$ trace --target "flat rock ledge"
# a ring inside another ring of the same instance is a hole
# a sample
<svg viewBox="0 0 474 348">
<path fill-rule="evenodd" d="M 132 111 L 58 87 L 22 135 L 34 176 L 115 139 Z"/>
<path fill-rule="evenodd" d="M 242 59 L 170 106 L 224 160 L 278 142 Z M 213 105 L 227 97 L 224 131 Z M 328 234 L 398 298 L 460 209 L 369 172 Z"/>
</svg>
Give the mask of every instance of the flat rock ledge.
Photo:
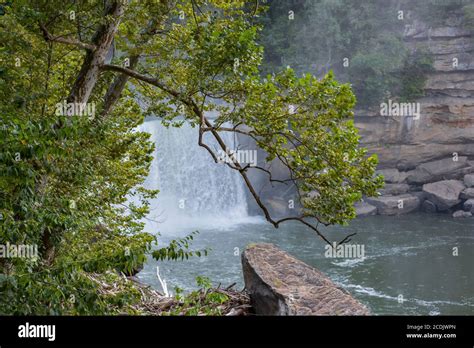
<svg viewBox="0 0 474 348">
<path fill-rule="evenodd" d="M 249 245 L 242 254 L 242 260 L 243 272 L 246 289 L 250 296 L 251 303 L 256 314 L 264 315 L 370 315 L 369 310 L 346 291 L 340 288 L 321 272 L 286 253 L 272 244 L 263 243 Z"/>
</svg>

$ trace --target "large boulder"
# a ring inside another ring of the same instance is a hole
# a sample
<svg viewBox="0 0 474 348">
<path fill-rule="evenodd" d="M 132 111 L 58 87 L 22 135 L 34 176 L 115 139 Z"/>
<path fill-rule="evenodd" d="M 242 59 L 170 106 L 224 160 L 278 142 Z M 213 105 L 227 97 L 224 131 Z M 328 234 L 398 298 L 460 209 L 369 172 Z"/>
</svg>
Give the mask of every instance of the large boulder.
<svg viewBox="0 0 474 348">
<path fill-rule="evenodd" d="M 473 199 L 474 197 L 474 187 L 472 188 L 467 188 L 463 190 L 460 194 L 460 198 L 464 200 Z"/>
<path fill-rule="evenodd" d="M 464 202 L 463 207 L 465 211 L 470 211 L 468 212 L 474 213 L 474 199 L 468 199 L 468 200 Z"/>
<path fill-rule="evenodd" d="M 392 196 L 385 196 L 374 198 L 366 198 L 367 202 L 377 207 L 378 214 L 383 215 L 396 215 L 405 214 L 414 211 L 418 209 L 420 205 L 420 200 L 417 196 L 409 194 L 402 194 L 404 195 Z"/>
<path fill-rule="evenodd" d="M 460 194 L 464 189 L 465 187 L 461 181 L 455 180 L 445 180 L 440 182 L 431 183 L 423 185 L 423 190 L 426 194 L 429 201 L 433 202 L 436 206 L 438 211 L 445 211 L 461 202 L 459 198 Z"/>
<path fill-rule="evenodd" d="M 471 170 L 467 157 L 461 156 L 463 157 L 458 157 L 458 161 L 454 161 L 453 158 L 447 158 L 440 160 L 424 163 L 418 166 L 415 170 L 409 171 L 407 179 L 408 183 L 417 184 L 421 184 L 433 182 L 445 179 L 454 179 L 460 177 L 462 178 L 466 172 Z"/>
<path fill-rule="evenodd" d="M 399 172 L 399 170 L 395 168 L 391 168 L 389 169 L 384 169 L 378 170 L 377 169 L 376 174 L 380 174 L 384 176 L 384 181 L 387 183 L 392 183 L 396 184 L 398 183 L 402 183 L 406 180 L 407 174 L 404 172 Z"/>
<path fill-rule="evenodd" d="M 406 193 L 410 190 L 410 186 L 407 184 L 399 183 L 401 184 L 385 184 L 384 188 L 379 190 L 379 192 L 383 195 L 398 195 Z"/>
<path fill-rule="evenodd" d="M 377 214 L 377 208 L 374 206 L 366 202 L 363 201 L 355 203 L 354 208 L 355 208 L 357 217 L 363 217 Z"/>
<path fill-rule="evenodd" d="M 422 203 L 421 208 L 421 210 L 424 212 L 430 213 L 434 213 L 438 210 L 437 209 L 436 205 L 432 202 L 428 200 L 426 200 Z"/>
<path fill-rule="evenodd" d="M 250 296 L 252 305 L 256 313 L 262 315 L 370 315 L 369 311 L 366 307 L 356 300 L 346 291 L 337 286 L 321 272 L 284 252 L 272 244 L 262 243 L 248 246 L 242 254 L 242 262 L 245 285 Z"/>
<path fill-rule="evenodd" d="M 464 177 L 464 185 L 469 188 L 472 187 L 474 187 L 474 174 L 466 174 Z"/>
</svg>

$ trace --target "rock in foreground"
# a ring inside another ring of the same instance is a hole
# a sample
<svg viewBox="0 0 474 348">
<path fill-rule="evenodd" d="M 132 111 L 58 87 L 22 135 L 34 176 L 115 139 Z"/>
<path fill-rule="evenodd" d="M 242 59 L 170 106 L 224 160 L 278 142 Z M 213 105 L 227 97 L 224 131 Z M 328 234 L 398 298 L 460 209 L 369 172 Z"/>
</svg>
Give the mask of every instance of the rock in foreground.
<svg viewBox="0 0 474 348">
<path fill-rule="evenodd" d="M 274 246 L 273 244 L 262 243 L 248 246 L 242 255 L 243 272 L 246 288 L 250 296 L 251 302 L 256 314 L 265 315 L 370 315 L 369 310 L 344 290 L 338 287 L 322 273 Z"/>
</svg>

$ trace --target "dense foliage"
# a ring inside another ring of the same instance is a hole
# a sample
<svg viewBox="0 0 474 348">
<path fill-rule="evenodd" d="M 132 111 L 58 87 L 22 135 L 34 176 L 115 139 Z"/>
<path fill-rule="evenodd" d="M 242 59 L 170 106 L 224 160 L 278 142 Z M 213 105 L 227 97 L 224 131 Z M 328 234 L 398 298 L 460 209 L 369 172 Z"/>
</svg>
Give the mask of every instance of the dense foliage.
<svg viewBox="0 0 474 348">
<path fill-rule="evenodd" d="M 274 72 L 288 65 L 300 74 L 309 72 L 319 77 L 332 69 L 339 80 L 350 82 L 358 101 L 358 106 L 363 108 L 378 105 L 386 97 L 399 97 L 404 100 L 414 100 L 423 95 L 424 82 L 432 64 L 423 46 L 413 52 L 409 51 L 403 41 L 405 26 L 418 19 L 432 26 L 444 26 L 449 13 L 452 17 L 458 17 L 461 27 L 473 29 L 473 4 L 456 0 L 417 0 L 413 1 L 395 0 L 380 1 L 376 0 L 359 1 L 343 0 L 316 0 L 312 1 L 290 0 L 269 0 L 269 12 L 261 20 L 264 26 L 262 41 L 265 47 L 265 72 Z M 398 11 L 403 12 L 401 17 Z"/>
<path fill-rule="evenodd" d="M 345 223 L 355 216 L 353 205 L 363 195 L 374 195 L 382 180 L 374 175 L 376 159 L 358 146 L 358 135 L 351 119 L 355 99 L 348 85 L 338 83 L 330 72 L 320 80 L 309 74 L 299 77 L 292 68 L 261 78 L 262 47 L 258 42 L 260 8 L 255 1 L 163 1 L 100 1 L 16 1 L 2 9 L 6 12 L 0 18 L 0 100 L 1 133 L 0 174 L 0 243 L 39 245 L 39 255 L 35 258 L 0 258 L 0 314 L 96 314 L 133 312 L 131 305 L 140 299 L 136 289 L 123 286 L 123 291 L 109 296 L 98 291 L 98 282 L 88 276 L 93 273 L 107 281 L 119 281 L 119 272 L 130 275 L 142 264 L 154 245 L 158 231 L 144 231 L 143 221 L 148 211 L 148 199 L 158 194 L 142 186 L 150 165 L 153 146 L 148 140 L 148 135 L 135 130 L 147 114 L 155 114 L 167 124 L 179 125 L 183 117 L 197 127 L 201 136 L 206 134 L 215 138 L 224 151 L 229 151 L 218 133 L 239 130 L 256 141 L 268 154 L 267 163 L 277 158 L 292 172 L 291 180 L 299 189 L 303 210 L 300 216 L 289 217 L 303 222 L 317 231 L 314 223 Z M 156 249 L 152 254 L 158 260 L 188 258 L 190 237 Z M 58 112 L 58 103 L 80 103 L 94 106 L 95 112 L 86 116 Z M 230 166 L 241 174 L 255 199 L 260 199 L 247 178 L 248 167 L 235 161 Z M 208 111 L 216 111 L 219 116 L 213 123 L 205 117 Z M 248 132 L 236 128 L 226 129 L 223 125 L 246 125 Z M 216 157 L 201 137 L 200 144 Z"/>
<path fill-rule="evenodd" d="M 131 290 L 112 298 L 100 296 L 97 290 L 97 284 L 86 277 L 85 272 L 104 273 L 108 270 L 117 270 L 128 274 L 143 264 L 147 253 L 156 240 L 157 231 L 143 231 L 143 219 L 148 211 L 147 199 L 155 196 L 157 192 L 145 189 L 141 185 L 148 172 L 153 146 L 148 140 L 148 134 L 133 131 L 145 119 L 130 91 L 126 89 L 111 115 L 99 117 L 102 97 L 111 81 L 111 76 L 105 76 L 95 88 L 89 102 L 96 104 L 97 112 L 94 117 L 72 116 L 57 116 L 57 104 L 65 100 L 82 62 L 83 53 L 67 46 L 50 44 L 39 35 L 37 23 L 59 14 L 58 2 L 33 5 L 16 1 L 0 19 L 1 48 L 0 95 L 1 134 L 0 171 L 0 244 L 39 245 L 38 258 L 23 258 L 0 259 L 0 313 L 19 314 L 101 314 L 118 311 L 137 300 L 139 295 Z M 76 16 L 93 25 L 101 22 L 101 7 L 76 5 L 68 8 L 76 10 Z M 173 244 L 171 250 L 165 247 L 158 249 L 161 259 L 175 258 L 188 253 Z M 58 28 L 74 25 L 67 12 L 57 24 Z"/>
</svg>

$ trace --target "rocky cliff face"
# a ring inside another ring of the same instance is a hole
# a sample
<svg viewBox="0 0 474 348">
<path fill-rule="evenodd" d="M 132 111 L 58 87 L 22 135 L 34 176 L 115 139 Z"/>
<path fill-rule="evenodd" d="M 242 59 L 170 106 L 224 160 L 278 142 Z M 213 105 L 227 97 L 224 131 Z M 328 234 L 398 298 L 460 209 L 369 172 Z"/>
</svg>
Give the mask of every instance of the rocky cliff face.
<svg viewBox="0 0 474 348">
<path fill-rule="evenodd" d="M 384 215 L 402 214 L 421 209 L 427 212 L 446 212 L 453 213 L 453 217 L 470 217 L 472 213 L 469 179 L 474 170 L 474 33 L 460 28 L 460 17 L 454 14 L 448 18 L 443 26 L 431 27 L 422 21 L 415 19 L 405 26 L 404 40 L 408 48 L 413 52 L 421 48 L 429 52 L 433 60 L 433 71 L 428 74 L 424 88 L 425 96 L 416 101 L 420 104 L 420 116 L 381 116 L 379 110 L 357 111 L 356 124 L 360 130 L 362 146 L 379 155 L 379 172 L 385 176 L 386 186 L 381 192 L 382 197 L 367 199 L 356 207 L 360 216 L 376 213 Z"/>
<path fill-rule="evenodd" d="M 398 215 L 420 210 L 431 212 L 447 212 L 456 217 L 464 217 L 472 212 L 472 197 L 468 194 L 461 194 L 457 187 L 469 190 L 472 186 L 465 181 L 474 170 L 474 32 L 463 29 L 461 13 L 447 14 L 443 24 L 430 25 L 411 13 L 407 15 L 404 37 L 405 44 L 411 53 L 422 51 L 428 52 L 433 62 L 433 70 L 429 72 L 423 89 L 425 96 L 415 101 L 420 107 L 420 117 L 406 116 L 382 116 L 381 107 L 377 106 L 370 110 L 355 110 L 355 123 L 361 134 L 361 146 L 368 148 L 370 153 L 378 153 L 379 163 L 379 172 L 385 176 L 386 186 L 380 193 L 383 197 L 366 199 L 356 204 L 357 216 L 380 214 L 385 215 Z M 282 217 L 292 213 L 287 204 L 295 198 L 295 190 L 275 187 L 263 184 L 267 178 L 264 173 L 254 178 L 264 201 L 269 207 L 272 216 Z M 285 171 L 276 163 L 269 167 L 275 177 L 288 177 Z M 447 208 L 443 201 L 446 190 L 450 196 L 458 194 L 453 199 L 454 203 Z M 260 213 L 256 205 L 250 204 L 251 213 Z M 266 154 L 260 154 L 259 158 L 264 159 Z M 432 183 L 439 183 L 433 186 L 423 186 Z M 389 98 L 396 102 L 396 96 Z"/>
<path fill-rule="evenodd" d="M 379 154 L 380 168 L 396 168 L 403 171 L 411 170 L 426 162 L 453 157 L 453 153 L 474 160 L 474 33 L 461 29 L 459 17 L 454 13 L 441 27 L 431 27 L 422 21 L 414 19 L 406 27 L 404 39 L 408 48 L 412 51 L 422 48 L 426 49 L 432 54 L 434 71 L 429 74 L 424 88 L 426 96 L 418 100 L 422 111 L 418 120 L 412 117 L 380 116 L 379 110 L 356 112 L 356 123 L 362 136 L 362 145 L 369 148 L 371 152 Z"/>
</svg>

